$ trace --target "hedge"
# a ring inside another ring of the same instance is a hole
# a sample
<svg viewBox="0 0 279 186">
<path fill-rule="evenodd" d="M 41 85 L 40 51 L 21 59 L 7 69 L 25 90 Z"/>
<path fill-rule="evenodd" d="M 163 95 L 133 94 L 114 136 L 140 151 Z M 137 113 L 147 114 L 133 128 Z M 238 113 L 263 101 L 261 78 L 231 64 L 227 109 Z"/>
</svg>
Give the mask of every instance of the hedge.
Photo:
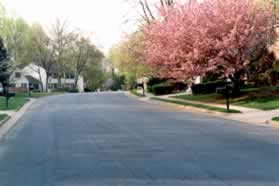
<svg viewBox="0 0 279 186">
<path fill-rule="evenodd" d="M 200 84 L 194 85 L 192 86 L 192 90 L 193 94 L 208 94 L 215 93 L 217 88 L 224 87 L 225 87 L 225 82 L 223 81 L 213 81 L 215 82 L 211 82 Z"/>
<path fill-rule="evenodd" d="M 162 84 L 166 82 L 168 80 L 164 79 L 156 78 L 152 78 L 148 81 L 147 86 L 148 93 L 149 92 L 153 92 L 153 86 L 156 85 Z"/>
<path fill-rule="evenodd" d="M 154 85 L 152 88 L 152 90 L 153 94 L 158 95 L 163 95 L 172 93 L 174 91 L 175 87 L 173 84 L 161 83 L 163 84 Z"/>
</svg>

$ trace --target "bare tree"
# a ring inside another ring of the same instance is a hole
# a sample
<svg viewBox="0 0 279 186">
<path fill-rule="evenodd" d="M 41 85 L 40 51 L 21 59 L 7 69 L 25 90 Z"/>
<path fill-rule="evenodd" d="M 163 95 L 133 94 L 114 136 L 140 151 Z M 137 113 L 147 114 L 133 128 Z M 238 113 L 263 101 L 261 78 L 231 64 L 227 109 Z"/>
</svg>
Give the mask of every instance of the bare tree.
<svg viewBox="0 0 279 186">
<path fill-rule="evenodd" d="M 44 31 L 42 27 L 38 25 L 37 25 L 33 27 L 32 41 L 33 43 L 33 50 L 32 55 L 33 53 L 33 61 L 36 65 L 45 69 L 46 73 L 46 80 L 45 85 L 46 85 L 45 89 L 43 86 L 44 91 L 48 92 L 48 86 L 49 78 L 51 74 L 51 72 L 56 62 L 55 59 L 55 48 L 51 40 Z"/>
<path fill-rule="evenodd" d="M 66 70 L 68 65 L 69 66 L 67 58 L 68 51 L 71 46 L 72 41 L 75 39 L 76 35 L 71 31 L 69 31 L 68 23 L 65 21 L 56 20 L 55 24 L 52 25 L 50 32 L 50 37 L 52 41 L 55 52 L 56 69 L 56 73 L 58 76 L 58 86 L 60 89 L 62 84 L 61 80 L 63 77 L 65 73 L 65 68 Z"/>
<path fill-rule="evenodd" d="M 72 44 L 72 48 L 71 51 L 73 68 L 75 72 L 75 82 L 74 87 L 76 90 L 79 79 L 79 78 L 84 71 L 86 67 L 87 67 L 89 63 L 94 63 L 99 61 L 99 59 L 103 57 L 103 55 L 91 42 L 89 38 L 86 38 L 80 35 L 79 35 Z"/>
<path fill-rule="evenodd" d="M 152 12 L 151 5 L 146 1 L 148 0 L 139 0 L 139 4 L 140 4 L 142 10 L 142 14 L 141 17 L 148 23 L 146 24 L 150 24 L 152 21 L 153 20 L 157 19 L 156 18 L 154 15 L 153 10 Z M 161 6 L 167 8 L 165 7 L 172 6 L 175 2 L 175 0 L 160 0 L 160 4 Z"/>
</svg>

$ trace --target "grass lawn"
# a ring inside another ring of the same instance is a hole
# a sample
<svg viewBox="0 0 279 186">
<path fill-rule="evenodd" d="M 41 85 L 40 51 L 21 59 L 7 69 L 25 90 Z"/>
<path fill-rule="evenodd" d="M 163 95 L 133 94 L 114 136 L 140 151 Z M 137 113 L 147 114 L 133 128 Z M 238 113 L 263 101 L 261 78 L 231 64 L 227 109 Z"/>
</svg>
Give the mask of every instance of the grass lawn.
<svg viewBox="0 0 279 186">
<path fill-rule="evenodd" d="M 231 98 L 231 104 L 245 107 L 258 109 L 263 110 L 270 110 L 279 109 L 279 95 L 267 96 L 262 96 L 264 91 L 266 92 L 264 93 L 268 92 L 268 88 L 264 87 L 265 88 L 254 88 L 241 90 L 242 93 L 240 97 L 235 98 Z M 209 94 L 205 95 L 184 95 L 172 97 L 175 98 L 185 100 L 197 101 L 209 103 L 225 104 L 226 101 L 222 95 L 216 94 Z M 252 96 L 250 96 L 256 93 L 258 97 Z M 275 88 L 270 88 L 270 90 L 274 89 Z"/>
<path fill-rule="evenodd" d="M 16 110 L 22 107 L 23 105 L 29 101 L 27 98 L 23 97 L 14 97 L 9 99 L 9 108 L 7 109 L 6 106 L 6 98 L 2 97 L 0 97 L 0 110 L 11 110 Z"/>
<path fill-rule="evenodd" d="M 0 114 L 0 122 L 4 120 L 4 119 L 8 117 L 8 115 L 4 114 Z"/>
<path fill-rule="evenodd" d="M 65 94 L 62 92 L 45 93 L 33 92 L 35 93 L 31 93 L 31 97 L 29 97 L 29 94 L 27 93 L 16 93 L 16 97 L 13 97 L 9 99 L 9 107 L 10 108 L 6 109 L 6 98 L 4 97 L 0 97 L 0 110 L 16 110 L 20 108 L 26 103 L 29 101 L 29 98 L 38 98 L 43 97 L 55 95 Z"/>
<path fill-rule="evenodd" d="M 252 100 L 249 100 L 249 99 L 241 101 L 232 104 L 234 104 L 240 106 L 248 107 L 250 108 L 254 108 L 267 111 L 270 110 L 279 109 L 279 96 L 274 96 L 272 97 L 260 98 Z"/>
<path fill-rule="evenodd" d="M 62 92 L 52 92 L 48 93 L 44 92 L 33 92 L 32 94 L 31 92 L 31 97 L 29 98 L 37 98 L 49 96 L 58 95 L 65 94 Z M 29 97 L 29 93 L 18 93 L 17 92 L 16 97 L 25 97 L 25 98 Z"/>
<path fill-rule="evenodd" d="M 275 121 L 278 121 L 279 123 L 279 117 L 276 117 L 271 120 Z"/>
<path fill-rule="evenodd" d="M 165 102 L 172 103 L 180 105 L 193 107 L 198 108 L 204 109 L 212 111 L 220 112 L 224 113 L 241 113 L 240 111 L 231 109 L 229 112 L 226 110 L 228 109 L 221 108 L 210 106 L 205 105 L 201 104 L 191 103 L 183 101 L 173 100 L 171 100 L 159 98 L 152 97 L 154 98 L 151 98 L 151 99 Z"/>
<path fill-rule="evenodd" d="M 138 91 L 134 89 L 134 90 L 129 91 L 132 93 L 130 94 L 132 94 L 139 97 L 145 97 L 143 95 L 137 92 Z"/>
</svg>

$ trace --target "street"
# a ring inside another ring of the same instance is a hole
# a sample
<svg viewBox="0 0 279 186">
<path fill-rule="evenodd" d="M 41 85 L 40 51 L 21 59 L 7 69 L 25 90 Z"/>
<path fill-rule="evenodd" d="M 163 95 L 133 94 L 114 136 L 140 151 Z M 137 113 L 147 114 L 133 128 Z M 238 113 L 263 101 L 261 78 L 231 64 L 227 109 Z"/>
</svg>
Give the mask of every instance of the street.
<svg viewBox="0 0 279 186">
<path fill-rule="evenodd" d="M 121 93 L 92 93 L 88 94 L 68 94 L 43 98 L 37 101 L 18 122 L 0 143 L 0 186 L 183 186 L 232 186 L 236 185 L 245 186 L 264 186 L 279 185 L 279 130 L 266 127 L 256 126 L 190 113 L 166 106 L 142 102 Z"/>
</svg>

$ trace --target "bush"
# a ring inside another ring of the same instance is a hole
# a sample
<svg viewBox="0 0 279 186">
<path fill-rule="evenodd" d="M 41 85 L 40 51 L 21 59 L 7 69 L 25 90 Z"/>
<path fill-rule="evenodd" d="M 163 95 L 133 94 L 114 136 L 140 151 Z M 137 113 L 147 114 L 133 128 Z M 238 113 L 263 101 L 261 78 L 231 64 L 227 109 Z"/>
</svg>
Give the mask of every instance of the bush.
<svg viewBox="0 0 279 186">
<path fill-rule="evenodd" d="M 76 89 L 64 87 L 65 88 L 58 88 L 54 91 L 59 92 L 63 92 L 74 93 L 78 93 L 79 91 L 80 90 Z"/>
<path fill-rule="evenodd" d="M 207 83 L 194 85 L 192 86 L 192 90 L 193 94 L 207 94 L 216 93 L 216 89 L 218 88 L 225 87 L 225 82 L 223 81 L 212 81 L 214 82 L 209 82 Z"/>
<path fill-rule="evenodd" d="M 164 79 L 156 78 L 153 78 L 149 79 L 149 80 L 147 84 L 147 91 L 149 92 L 153 92 L 153 87 L 154 85 L 158 85 L 166 82 L 168 80 Z"/>
<path fill-rule="evenodd" d="M 174 90 L 175 86 L 171 84 L 163 83 L 162 84 L 154 85 L 152 88 L 152 92 L 156 95 L 163 95 L 172 93 Z"/>
<path fill-rule="evenodd" d="M 69 93 L 79 93 L 79 90 L 77 89 L 71 89 L 70 88 Z"/>
<path fill-rule="evenodd" d="M 186 90 L 188 87 L 186 83 L 182 82 L 176 82 L 175 84 L 174 82 L 175 90 L 175 91 L 179 91 Z"/>
</svg>

